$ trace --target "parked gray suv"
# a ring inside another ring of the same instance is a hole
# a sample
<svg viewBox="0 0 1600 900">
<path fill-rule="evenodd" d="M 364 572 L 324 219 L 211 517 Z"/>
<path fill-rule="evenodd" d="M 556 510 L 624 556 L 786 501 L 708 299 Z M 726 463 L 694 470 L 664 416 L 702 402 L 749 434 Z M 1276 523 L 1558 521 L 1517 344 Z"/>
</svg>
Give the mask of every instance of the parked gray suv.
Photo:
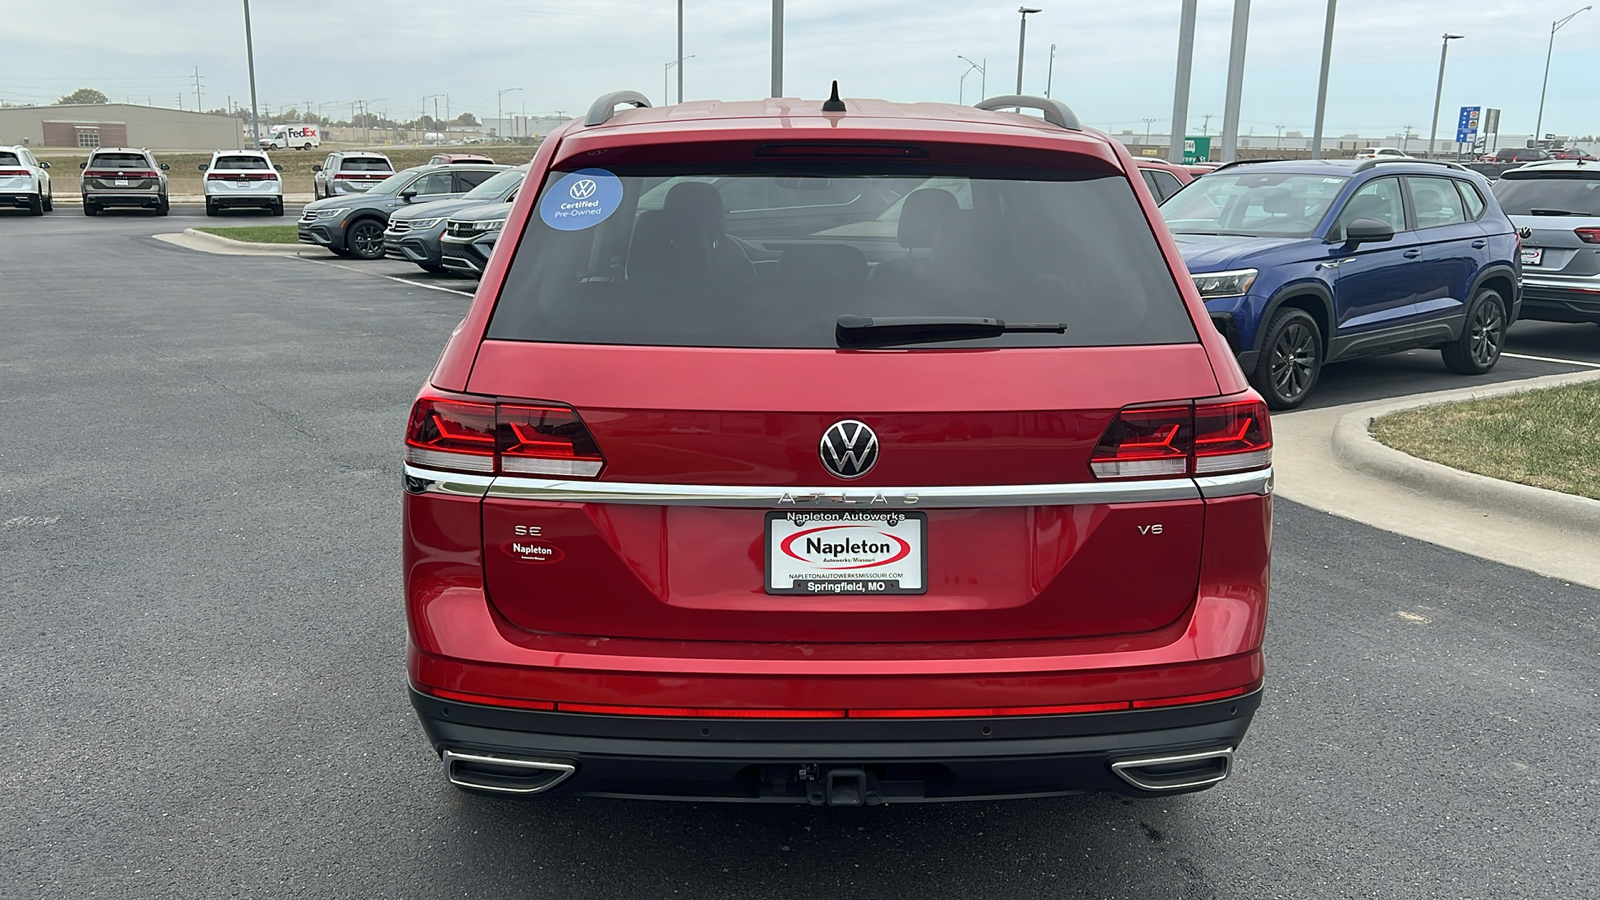
<svg viewBox="0 0 1600 900">
<path fill-rule="evenodd" d="M 312 166 L 314 199 L 318 199 L 353 193 L 361 193 L 394 173 L 393 165 L 385 154 L 373 151 L 335 151 L 328 154 L 323 162 Z"/>
<path fill-rule="evenodd" d="M 453 164 L 438 166 L 418 166 L 398 172 L 362 193 L 336 196 L 314 201 L 306 206 L 298 223 L 298 241 L 327 248 L 336 255 L 376 260 L 384 255 L 384 230 L 391 214 L 411 204 L 439 200 L 454 199 L 510 167 L 484 164 Z"/>
<path fill-rule="evenodd" d="M 122 148 L 97 148 L 85 163 L 79 163 L 82 170 L 81 189 L 84 215 L 95 216 L 105 207 L 127 206 L 153 209 L 159 215 L 168 215 L 169 207 L 166 172 L 170 167 L 166 164 L 158 164 L 149 150 Z"/>
<path fill-rule="evenodd" d="M 530 166 L 524 165 L 508 171 L 500 172 L 457 199 L 414 204 L 391 215 L 384 236 L 385 251 L 387 256 L 415 263 L 425 271 L 437 273 L 446 271 L 442 258 L 441 238 L 449 216 L 485 203 L 500 207 L 503 216 L 505 204 L 514 198 Z"/>
</svg>

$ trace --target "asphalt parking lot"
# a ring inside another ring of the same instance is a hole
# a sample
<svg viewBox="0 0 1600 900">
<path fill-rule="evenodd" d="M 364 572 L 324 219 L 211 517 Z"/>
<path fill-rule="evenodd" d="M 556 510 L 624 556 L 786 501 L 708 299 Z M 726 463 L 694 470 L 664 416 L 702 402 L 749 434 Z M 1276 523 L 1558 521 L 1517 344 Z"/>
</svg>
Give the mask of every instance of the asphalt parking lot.
<svg viewBox="0 0 1600 900">
<path fill-rule="evenodd" d="M 1231 781 L 1207 793 L 1144 803 L 1104 797 L 843 810 L 577 800 L 534 805 L 466 797 L 447 787 L 405 700 L 399 558 L 399 437 L 412 395 L 466 307 L 469 283 L 427 275 L 402 263 L 202 255 L 148 238 L 204 219 L 199 210 L 87 217 L 64 206 L 43 219 L 0 213 L 0 307 L 6 334 L 0 439 L 0 671 L 6 674 L 0 895 L 20 897 L 558 897 L 965 896 L 1139 898 L 1600 897 L 1600 777 L 1593 764 L 1600 737 L 1600 594 L 1278 502 L 1267 697 Z M 1314 401 L 1326 405 L 1463 385 L 1426 352 L 1330 367 Z M 1495 381 L 1583 368 L 1520 356 L 1600 362 L 1600 329 L 1526 324 L 1515 327 Z"/>
</svg>

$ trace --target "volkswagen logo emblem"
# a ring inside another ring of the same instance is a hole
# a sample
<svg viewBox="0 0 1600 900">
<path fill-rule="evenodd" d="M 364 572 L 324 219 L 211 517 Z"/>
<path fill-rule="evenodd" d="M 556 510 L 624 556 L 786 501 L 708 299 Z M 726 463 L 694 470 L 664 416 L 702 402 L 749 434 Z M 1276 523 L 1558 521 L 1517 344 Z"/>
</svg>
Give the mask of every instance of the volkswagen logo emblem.
<svg viewBox="0 0 1600 900">
<path fill-rule="evenodd" d="M 871 428 L 864 423 L 856 420 L 843 420 L 832 425 L 825 431 L 820 442 L 820 454 L 823 465 L 832 474 L 843 479 L 854 479 L 863 476 L 873 468 L 878 458 L 878 438 Z"/>
<path fill-rule="evenodd" d="M 569 190 L 569 194 L 573 199 L 582 200 L 587 199 L 593 195 L 597 189 L 597 183 L 591 179 L 581 179 L 572 184 Z"/>
</svg>

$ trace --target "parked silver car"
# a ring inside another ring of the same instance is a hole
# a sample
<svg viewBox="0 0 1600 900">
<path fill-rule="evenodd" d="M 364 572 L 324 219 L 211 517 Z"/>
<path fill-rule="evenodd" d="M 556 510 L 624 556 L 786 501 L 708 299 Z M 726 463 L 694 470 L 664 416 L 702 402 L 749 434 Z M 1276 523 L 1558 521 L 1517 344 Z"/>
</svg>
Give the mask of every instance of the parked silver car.
<svg viewBox="0 0 1600 900">
<path fill-rule="evenodd" d="M 1561 322 L 1600 322 L 1600 165 L 1582 160 L 1533 162 L 1505 172 L 1492 186 L 1495 197 L 1523 236 L 1521 254 L 1524 293 L 1521 318 Z"/>
<path fill-rule="evenodd" d="M 335 151 L 328 154 L 322 164 L 312 166 L 314 172 L 313 181 L 314 196 L 318 199 L 363 192 L 394 174 L 393 164 L 385 154 L 373 151 Z"/>
</svg>

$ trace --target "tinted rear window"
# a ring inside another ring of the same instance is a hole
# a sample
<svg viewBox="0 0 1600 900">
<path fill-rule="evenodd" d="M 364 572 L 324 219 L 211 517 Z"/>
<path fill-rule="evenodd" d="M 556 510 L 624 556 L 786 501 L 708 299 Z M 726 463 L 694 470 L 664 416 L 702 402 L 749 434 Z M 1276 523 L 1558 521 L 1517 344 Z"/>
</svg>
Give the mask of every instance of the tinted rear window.
<svg viewBox="0 0 1600 900">
<path fill-rule="evenodd" d="M 254 156 L 222 156 L 217 159 L 214 168 L 229 170 L 265 170 L 271 168 L 266 158 Z"/>
<path fill-rule="evenodd" d="M 340 164 L 340 171 L 393 172 L 392 166 L 387 159 L 359 158 L 345 158 Z"/>
<path fill-rule="evenodd" d="M 1533 215 L 1533 210 L 1550 211 L 1543 214 L 1559 214 L 1554 211 L 1595 216 L 1600 216 L 1600 172 L 1547 172 L 1534 177 L 1515 177 L 1508 173 L 1493 184 L 1492 190 L 1507 215 Z"/>
<path fill-rule="evenodd" d="M 151 167 L 149 161 L 143 156 L 138 154 L 118 153 L 106 153 L 93 156 L 91 167 L 119 168 L 123 169 L 132 168 L 142 168 L 147 169 Z"/>
<path fill-rule="evenodd" d="M 21 161 L 17 155 L 13 152 L 0 151 L 0 165 L 19 165 Z"/>
<path fill-rule="evenodd" d="M 551 173 L 513 260 L 487 334 L 494 339 L 582 343 L 725 347 L 836 348 L 835 325 L 840 316 L 980 316 L 1020 323 L 1065 322 L 1066 333 L 1012 333 L 993 338 L 916 345 L 940 348 L 1092 346 L 1194 342 L 1196 334 L 1155 239 L 1126 178 L 1059 171 L 882 169 L 812 164 L 802 172 L 785 163 L 739 169 L 730 163 L 714 171 L 688 172 L 655 167 Z M 562 206 L 599 202 L 598 222 L 562 220 Z"/>
</svg>

